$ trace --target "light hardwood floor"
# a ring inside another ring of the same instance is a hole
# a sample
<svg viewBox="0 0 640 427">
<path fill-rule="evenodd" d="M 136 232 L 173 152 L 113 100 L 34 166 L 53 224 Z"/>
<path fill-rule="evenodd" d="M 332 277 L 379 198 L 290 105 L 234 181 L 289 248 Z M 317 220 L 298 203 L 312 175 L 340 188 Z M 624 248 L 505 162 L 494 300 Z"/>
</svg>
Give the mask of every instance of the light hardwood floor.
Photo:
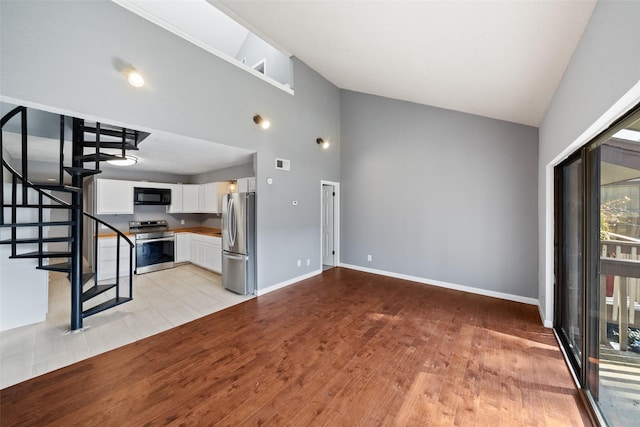
<svg viewBox="0 0 640 427">
<path fill-rule="evenodd" d="M 371 426 L 376 425 L 501 426 L 579 426 L 591 424 L 551 331 L 541 326 L 537 307 L 343 269 L 337 267 L 305 281 L 244 302 L 180 326 L 0 391 L 0 425 L 72 425 L 282 425 Z"/>
<path fill-rule="evenodd" d="M 223 289 L 219 275 L 190 264 L 185 264 L 176 268 L 134 276 L 134 300 L 83 320 L 86 331 L 76 334 L 67 334 L 70 323 L 70 286 L 65 273 L 50 273 L 49 296 L 49 311 L 46 322 L 0 332 L 0 388 L 6 387 L 158 333 L 220 310 L 251 298 L 239 296 Z M 105 301 L 113 296 L 107 293 L 98 297 Z"/>
</svg>

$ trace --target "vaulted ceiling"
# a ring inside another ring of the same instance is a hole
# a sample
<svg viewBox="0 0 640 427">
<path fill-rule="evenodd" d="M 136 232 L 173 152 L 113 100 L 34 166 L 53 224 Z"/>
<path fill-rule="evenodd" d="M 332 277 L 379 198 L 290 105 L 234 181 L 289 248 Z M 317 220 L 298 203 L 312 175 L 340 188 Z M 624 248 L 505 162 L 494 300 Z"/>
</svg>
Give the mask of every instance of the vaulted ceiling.
<svg viewBox="0 0 640 427">
<path fill-rule="evenodd" d="M 407 1 L 399 0 L 377 1 L 341 0 L 331 1 L 291 0 L 206 0 L 227 13 L 269 42 L 303 61 L 337 86 L 341 88 L 425 104 L 533 126 L 540 125 L 566 68 L 596 4 L 596 0 L 500 1 Z"/>
</svg>

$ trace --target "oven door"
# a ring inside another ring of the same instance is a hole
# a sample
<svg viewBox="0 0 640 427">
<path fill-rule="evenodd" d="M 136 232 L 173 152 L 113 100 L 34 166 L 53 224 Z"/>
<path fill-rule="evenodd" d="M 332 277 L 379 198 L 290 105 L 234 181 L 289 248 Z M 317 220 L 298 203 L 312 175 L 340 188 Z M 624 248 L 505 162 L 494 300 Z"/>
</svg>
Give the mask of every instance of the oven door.
<svg viewBox="0 0 640 427">
<path fill-rule="evenodd" d="M 153 271 L 174 267 L 174 253 L 175 237 L 168 237 L 166 238 L 140 240 L 136 241 L 136 274 L 140 274 Z"/>
</svg>

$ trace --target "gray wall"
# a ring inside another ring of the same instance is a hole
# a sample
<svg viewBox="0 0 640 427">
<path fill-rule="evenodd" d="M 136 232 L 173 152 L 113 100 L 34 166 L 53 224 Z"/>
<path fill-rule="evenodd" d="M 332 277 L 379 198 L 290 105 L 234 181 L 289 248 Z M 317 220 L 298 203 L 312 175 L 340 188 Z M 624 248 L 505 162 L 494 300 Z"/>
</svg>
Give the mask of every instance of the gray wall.
<svg viewBox="0 0 640 427">
<path fill-rule="evenodd" d="M 548 208 L 546 200 L 547 196 L 545 172 L 546 166 L 586 130 L 635 84 L 640 80 L 640 1 L 598 1 L 589 23 L 575 51 L 571 61 L 557 90 L 551 105 L 540 128 L 540 148 L 538 174 L 539 205 L 539 298 L 544 317 L 549 323 L 553 318 L 553 300 L 552 289 L 547 287 L 545 280 L 545 271 L 553 268 L 552 263 L 547 263 L 546 243 L 544 229 L 553 226 L 552 222 L 547 223 L 545 214 Z"/>
<path fill-rule="evenodd" d="M 218 58 L 108 1 L 76 2 L 61 1 L 31 2 L 4 0 L 0 4 L 0 39 L 2 43 L 0 62 L 0 90 L 5 102 L 16 101 L 56 112 L 65 112 L 137 128 L 163 131 L 248 149 L 257 152 L 256 171 L 258 186 L 258 286 L 263 289 L 320 268 L 320 179 L 340 181 L 340 91 L 300 61 L 294 60 L 296 91 L 293 96 Z M 130 87 L 116 65 L 120 61 L 131 63 L 143 73 L 147 83 L 143 89 Z M 292 172 L 274 171 L 275 156 L 292 160 Z M 266 132 L 254 124 L 252 118 L 258 112 L 272 121 L 272 127 Z M 314 143 L 318 136 L 330 138 L 334 145 L 328 150 L 322 150 Z M 296 267 L 296 259 L 311 258 L 311 266 Z M 267 175 L 274 178 L 273 186 L 264 184 Z M 301 201 L 297 207 L 290 206 L 292 198 Z"/>
<path fill-rule="evenodd" d="M 537 297 L 537 231 L 536 168 L 538 132 L 536 128 L 365 94 L 343 91 L 341 96 L 342 130 L 341 176 L 342 232 L 341 261 L 350 264 L 530 298 Z M 373 262 L 367 262 L 367 254 L 372 254 Z"/>
<path fill-rule="evenodd" d="M 283 84 L 287 84 L 292 86 L 291 71 L 291 59 L 252 33 L 248 33 L 244 42 L 236 55 L 236 59 L 240 61 L 246 57 L 246 65 L 252 67 L 263 59 L 266 59 L 266 71 L 265 75 Z"/>
<path fill-rule="evenodd" d="M 256 176 L 255 175 L 254 167 L 252 163 L 247 163 L 247 164 L 230 167 L 192 176 L 192 183 L 199 184 L 213 182 L 219 182 L 239 179 L 240 178 Z"/>
</svg>

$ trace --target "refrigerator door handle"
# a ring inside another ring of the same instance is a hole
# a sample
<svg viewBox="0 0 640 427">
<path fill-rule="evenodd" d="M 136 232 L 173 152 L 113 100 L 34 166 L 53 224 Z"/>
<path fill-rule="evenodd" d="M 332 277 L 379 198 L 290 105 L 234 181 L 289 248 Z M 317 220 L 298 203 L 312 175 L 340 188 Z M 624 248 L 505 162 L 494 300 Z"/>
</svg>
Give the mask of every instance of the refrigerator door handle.
<svg viewBox="0 0 640 427">
<path fill-rule="evenodd" d="M 235 205 L 232 198 L 229 202 L 230 225 L 229 229 L 230 233 L 230 241 L 231 247 L 235 246 L 237 226 L 237 220 L 235 210 Z"/>
<path fill-rule="evenodd" d="M 235 260 L 244 260 L 248 257 L 245 255 L 233 255 L 229 253 L 224 253 L 224 257 Z"/>
</svg>

